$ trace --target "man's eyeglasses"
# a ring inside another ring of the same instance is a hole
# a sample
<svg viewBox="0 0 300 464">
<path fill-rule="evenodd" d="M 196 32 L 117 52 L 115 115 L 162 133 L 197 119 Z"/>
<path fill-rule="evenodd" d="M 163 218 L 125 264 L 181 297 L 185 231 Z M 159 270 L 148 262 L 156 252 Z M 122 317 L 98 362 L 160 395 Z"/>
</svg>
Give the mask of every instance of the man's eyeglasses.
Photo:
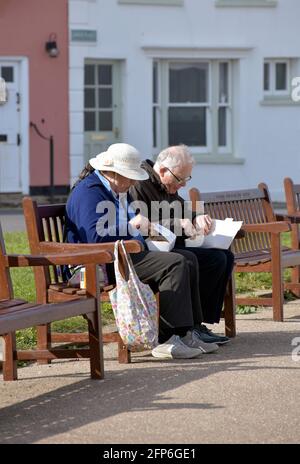
<svg viewBox="0 0 300 464">
<path fill-rule="evenodd" d="M 180 184 L 185 183 L 191 180 L 192 178 L 192 176 L 189 176 L 183 179 L 180 178 L 175 175 L 170 169 L 165 166 L 164 166 L 172 175 L 176 180 L 178 184 Z"/>
</svg>

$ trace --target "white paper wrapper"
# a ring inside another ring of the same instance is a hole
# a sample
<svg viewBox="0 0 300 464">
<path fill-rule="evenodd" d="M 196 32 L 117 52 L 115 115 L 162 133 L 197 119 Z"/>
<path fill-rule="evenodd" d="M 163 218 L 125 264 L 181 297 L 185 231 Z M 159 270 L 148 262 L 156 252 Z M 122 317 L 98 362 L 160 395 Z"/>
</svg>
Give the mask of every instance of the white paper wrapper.
<svg viewBox="0 0 300 464">
<path fill-rule="evenodd" d="M 201 247 L 203 243 L 204 239 L 204 235 L 197 235 L 194 239 L 188 238 L 189 239 L 185 239 L 185 246 L 188 247 Z"/>
<path fill-rule="evenodd" d="M 185 246 L 188 247 L 216 248 L 219 249 L 228 249 L 238 231 L 241 227 L 244 221 L 235 221 L 231 218 L 227 218 L 224 220 L 213 220 L 213 225 L 211 233 L 205 236 L 201 235 L 198 236 L 194 239 L 189 239 L 185 240 Z"/>
<path fill-rule="evenodd" d="M 175 244 L 176 239 L 176 235 L 173 233 L 168 229 L 158 224 L 157 223 L 154 227 L 154 231 L 155 230 L 167 240 L 165 241 L 158 241 L 152 240 L 148 238 L 146 241 L 147 246 L 150 251 L 163 251 L 167 252 L 172 250 Z"/>
</svg>

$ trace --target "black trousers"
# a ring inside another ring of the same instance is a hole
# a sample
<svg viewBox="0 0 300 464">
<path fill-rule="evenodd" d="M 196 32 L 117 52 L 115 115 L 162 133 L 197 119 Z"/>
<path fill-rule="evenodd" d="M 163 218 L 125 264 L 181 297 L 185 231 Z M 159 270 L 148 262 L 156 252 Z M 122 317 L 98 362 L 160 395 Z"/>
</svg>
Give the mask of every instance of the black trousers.
<svg viewBox="0 0 300 464">
<path fill-rule="evenodd" d="M 227 282 L 233 267 L 233 256 L 230 251 L 194 248 L 175 248 L 172 253 L 147 251 L 131 255 L 132 260 L 139 279 L 145 283 L 148 283 L 154 292 L 160 291 L 160 335 L 171 329 L 182 328 L 190 328 L 203 322 L 211 323 L 219 322 Z M 114 281 L 113 265 L 109 264 L 107 268 L 110 282 Z"/>
<path fill-rule="evenodd" d="M 234 254 L 229 250 L 197 248 L 184 248 L 176 247 L 172 252 L 180 253 L 189 251 L 191 253 L 197 258 L 199 274 L 198 286 L 200 295 L 202 312 L 203 316 L 203 321 L 211 324 L 219 322 L 227 284 L 233 269 L 234 263 Z"/>
<path fill-rule="evenodd" d="M 173 253 L 146 251 L 136 254 L 132 254 L 131 257 L 138 276 L 144 283 L 148 283 L 153 291 L 159 291 L 160 295 L 160 322 L 162 326 L 172 328 L 185 327 L 189 328 L 203 321 L 198 284 L 199 278 L 197 258 L 191 253 L 183 250 L 179 253 Z"/>
</svg>

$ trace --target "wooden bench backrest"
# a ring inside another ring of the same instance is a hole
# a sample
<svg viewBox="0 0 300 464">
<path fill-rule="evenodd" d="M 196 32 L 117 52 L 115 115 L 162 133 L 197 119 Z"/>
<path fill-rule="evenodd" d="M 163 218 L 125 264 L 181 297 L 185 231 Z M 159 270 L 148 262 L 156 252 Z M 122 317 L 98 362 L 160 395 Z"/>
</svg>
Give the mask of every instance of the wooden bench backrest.
<svg viewBox="0 0 300 464">
<path fill-rule="evenodd" d="M 190 197 L 193 204 L 193 210 L 195 210 L 195 201 L 204 201 L 204 209 L 205 213 L 216 219 L 224 219 L 228 217 L 237 220 L 242 220 L 245 224 L 260 223 L 264 223 L 274 221 L 275 217 L 268 190 L 266 184 L 259 184 L 257 189 L 238 190 L 234 191 L 200 193 L 197 189 L 190 189 Z M 263 249 L 270 249 L 271 245 L 270 238 L 270 234 L 266 233 L 253 233 L 246 234 L 244 238 L 234 241 L 233 246 L 234 253 L 243 253 L 257 251 Z"/>
<path fill-rule="evenodd" d="M 287 213 L 291 215 L 300 213 L 300 184 L 294 184 L 291 178 L 286 177 L 284 180 L 285 198 L 286 196 Z M 299 249 L 300 239 L 300 229 L 298 224 L 292 224 L 292 233 L 291 237 L 292 241 L 292 247 L 295 249 Z"/>
<path fill-rule="evenodd" d="M 4 241 L 2 232 L 1 223 L 0 224 L 0 300 L 8 299 L 13 298 L 13 291 L 12 282 L 9 269 L 5 266 L 4 257 L 6 253 Z"/>
<path fill-rule="evenodd" d="M 65 204 L 43 205 L 37 205 L 37 203 L 29 197 L 25 197 L 23 200 L 23 208 L 29 243 L 31 253 L 36 254 L 40 253 L 39 241 L 63 242 L 63 230 L 65 222 Z M 53 267 L 38 268 L 34 269 L 37 289 L 42 280 L 44 285 L 49 286 L 50 283 L 55 284 L 63 281 L 62 274 L 62 267 L 58 266 L 51 266 Z"/>
<path fill-rule="evenodd" d="M 286 177 L 284 180 L 284 184 L 286 199 L 287 209 L 287 213 L 289 214 L 293 214 L 297 212 L 300 212 L 300 184 L 294 184 L 294 183 L 291 178 Z"/>
</svg>

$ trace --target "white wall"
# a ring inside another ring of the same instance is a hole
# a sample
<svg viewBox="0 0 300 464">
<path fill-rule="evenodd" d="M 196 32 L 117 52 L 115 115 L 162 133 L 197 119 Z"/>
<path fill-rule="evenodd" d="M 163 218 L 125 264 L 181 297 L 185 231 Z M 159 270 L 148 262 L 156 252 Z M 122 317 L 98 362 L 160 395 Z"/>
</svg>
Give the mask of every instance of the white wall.
<svg viewBox="0 0 300 464">
<path fill-rule="evenodd" d="M 260 104 L 262 97 L 263 58 L 268 57 L 300 57 L 299 25 L 300 11 L 300 0 L 279 0 L 276 8 L 216 8 L 214 0 L 184 0 L 184 7 L 133 5 L 120 5 L 117 0 L 70 0 L 70 29 L 96 29 L 98 34 L 97 45 L 70 44 L 70 110 L 71 132 L 71 177 L 75 178 L 83 166 L 83 67 L 85 58 L 114 59 L 124 60 L 122 121 L 124 141 L 133 144 L 148 158 L 152 154 L 152 52 L 142 47 L 166 47 L 162 53 L 194 57 L 207 56 L 211 53 L 235 57 L 242 50 L 238 74 L 239 98 L 236 104 L 236 124 L 234 136 L 235 156 L 244 160 L 243 164 L 199 164 L 194 168 L 192 184 L 204 191 L 253 187 L 263 180 L 268 183 L 273 199 L 282 199 L 282 182 L 284 176 L 290 176 L 300 183 L 300 106 L 295 104 L 283 106 L 264 106 Z"/>
</svg>

